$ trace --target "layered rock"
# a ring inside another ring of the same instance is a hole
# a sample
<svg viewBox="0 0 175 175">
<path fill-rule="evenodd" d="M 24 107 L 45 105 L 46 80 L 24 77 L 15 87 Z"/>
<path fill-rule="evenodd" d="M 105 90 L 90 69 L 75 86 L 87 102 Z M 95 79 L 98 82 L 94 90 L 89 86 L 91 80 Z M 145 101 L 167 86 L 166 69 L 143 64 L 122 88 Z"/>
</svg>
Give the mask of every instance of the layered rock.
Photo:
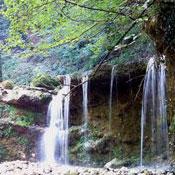
<svg viewBox="0 0 175 175">
<path fill-rule="evenodd" d="M 38 144 L 38 140 L 41 136 L 44 130 L 42 129 L 44 128 L 34 126 L 28 127 L 22 126 L 7 122 L 4 122 L 0 121 L 0 162 L 8 160 L 8 161 L 13 160 L 19 159 L 22 160 L 29 160 L 36 161 L 38 157 L 38 150 L 37 146 Z"/>
<path fill-rule="evenodd" d="M 52 98 L 52 93 L 51 91 L 47 91 L 47 92 L 41 89 L 36 89 L 26 88 L 16 87 L 12 89 L 10 89 L 0 88 L 0 101 L 7 104 L 13 105 L 24 108 L 29 109 L 36 111 L 41 111 L 47 108 L 48 105 Z"/>
<path fill-rule="evenodd" d="M 174 125 L 175 117 L 175 112 L 174 108 L 175 104 L 175 70 L 175 59 L 174 61 L 175 55 L 175 5 L 175 1 L 173 0 L 159 0 L 154 4 L 158 10 L 156 14 L 149 18 L 149 19 L 145 24 L 145 30 L 155 43 L 157 54 L 157 58 L 160 62 L 162 58 L 165 59 L 167 66 L 167 74 L 168 104 L 167 108 L 168 110 L 168 125 L 170 126 L 170 130 L 171 140 L 170 142 L 171 156 L 175 157 L 174 152 L 173 154 L 175 147 L 174 149 L 175 137 L 174 138 L 175 130 L 175 123 Z"/>
<path fill-rule="evenodd" d="M 89 110 L 89 125 L 87 131 L 82 130 L 83 121 L 82 92 L 81 80 L 81 76 L 72 76 L 71 87 L 73 88 L 77 86 L 74 91 L 71 91 L 70 114 L 69 124 L 70 128 L 69 139 L 69 156 L 71 164 L 98 166 L 102 166 L 107 162 L 116 157 L 119 159 L 125 159 L 125 157 L 131 158 L 131 164 L 136 164 L 137 157 L 139 157 L 140 137 L 140 117 L 143 80 L 146 66 L 145 61 L 133 63 L 124 66 L 116 67 L 116 83 L 114 83 L 112 109 L 112 120 L 111 131 L 109 131 L 109 96 L 112 65 L 104 65 L 94 76 L 94 72 L 92 72 L 89 83 L 89 95 L 88 93 L 89 102 L 88 106 Z M 16 87 L 12 89 L 8 89 L 0 88 L 1 96 L 1 102 L 29 110 L 36 111 L 47 111 L 47 107 L 53 94 L 57 94 L 53 91 L 47 90 L 43 88 L 36 88 L 28 87 L 22 88 Z M 34 144 L 30 148 L 32 152 L 28 153 L 24 151 L 28 160 L 34 154 L 33 160 L 36 160 L 38 151 L 36 150 L 38 141 L 35 136 L 29 138 L 29 141 Z M 26 136 L 30 135 L 29 127 L 24 129 L 20 128 L 25 132 L 17 132 L 19 136 Z M 42 122 L 33 122 L 33 125 L 39 125 L 43 127 L 45 126 L 43 123 L 47 113 L 43 114 Z M 41 137 L 42 133 L 42 129 L 37 131 L 37 136 Z M 58 80 L 62 82 L 63 77 L 59 75 Z M 12 136 L 9 140 L 18 139 Z M 85 131 L 86 133 L 88 139 L 85 141 Z M 10 160 L 14 160 L 16 156 L 12 156 Z M 17 126 L 12 126 L 15 128 L 18 130 Z M 83 158 L 87 156 L 87 160 Z M 132 158 L 134 156 L 136 160 Z M 16 123 L 12 124 L 16 125 Z"/>
<path fill-rule="evenodd" d="M 7 160 L 14 160 L 18 159 L 23 160 L 38 160 L 39 154 L 39 141 L 41 137 L 44 130 L 43 127 L 46 122 L 46 116 L 47 108 L 49 103 L 52 98 L 52 95 L 56 93 L 53 91 L 49 91 L 46 89 L 41 88 L 21 87 L 8 88 L 4 85 L 4 81 L 3 84 L 0 88 L 0 102 L 1 100 L 0 107 L 0 162 Z"/>
<path fill-rule="evenodd" d="M 109 98 L 110 86 L 111 74 L 112 66 L 108 65 L 102 66 L 100 70 L 90 79 L 89 84 L 89 96 L 88 94 L 89 102 L 88 106 L 89 112 L 89 117 L 88 121 L 89 125 L 87 133 L 88 141 L 84 142 L 84 135 L 82 134 L 79 140 L 75 141 L 70 146 L 70 159 L 71 163 L 80 164 L 90 164 L 94 166 L 104 165 L 107 162 L 113 158 L 116 157 L 120 159 L 125 159 L 125 157 L 132 158 L 131 162 L 135 164 L 138 159 L 140 151 L 140 124 L 141 112 L 142 94 L 142 90 L 143 80 L 145 72 L 145 61 L 138 63 L 132 63 L 124 66 L 116 67 L 116 79 L 114 82 L 113 92 L 112 109 L 112 120 L 111 131 L 109 131 Z M 82 87 L 80 86 L 72 93 L 71 100 L 70 125 L 79 126 L 83 124 L 82 105 Z M 81 78 L 76 81 L 74 79 L 72 82 L 75 86 L 81 82 Z M 78 129 L 77 133 L 78 137 L 80 132 Z M 82 157 L 90 157 L 86 159 Z M 89 154 L 85 154 L 86 151 Z M 89 162 L 86 160 L 89 159 Z"/>
</svg>

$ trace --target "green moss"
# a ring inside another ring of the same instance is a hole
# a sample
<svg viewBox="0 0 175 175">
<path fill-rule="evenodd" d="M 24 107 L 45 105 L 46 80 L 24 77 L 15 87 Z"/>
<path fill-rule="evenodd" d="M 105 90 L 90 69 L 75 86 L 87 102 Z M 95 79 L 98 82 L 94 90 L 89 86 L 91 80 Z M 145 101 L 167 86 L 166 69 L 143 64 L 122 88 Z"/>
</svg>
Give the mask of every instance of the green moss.
<svg viewBox="0 0 175 175">
<path fill-rule="evenodd" d="M 41 116 L 41 114 L 31 113 L 33 112 L 26 112 L 28 113 L 24 113 L 20 115 L 16 115 L 12 117 L 12 120 L 14 120 L 16 124 L 20 125 L 21 126 L 30 126 L 34 124 L 38 121 L 39 121 L 39 120 Z"/>
<path fill-rule="evenodd" d="M 34 112 L 31 112 L 23 109 L 19 109 L 9 105 L 2 105 L 1 103 L 1 107 L 3 108 L 3 117 L 10 119 L 8 120 L 12 122 L 13 122 L 18 125 L 23 126 L 30 126 L 34 124 L 42 123 L 43 121 L 43 114 Z"/>
<path fill-rule="evenodd" d="M 12 137 L 16 136 L 16 132 L 15 131 L 12 127 L 13 126 L 8 125 L 10 126 L 8 126 L 4 129 L 3 129 L 2 133 L 3 137 L 9 138 Z"/>
<path fill-rule="evenodd" d="M 174 116 L 170 125 L 169 129 L 170 133 L 173 133 L 171 134 L 175 133 L 175 116 Z"/>
<path fill-rule="evenodd" d="M 50 89 L 54 89 L 61 84 L 60 83 L 58 80 L 57 80 L 53 78 L 47 74 L 43 74 L 39 73 L 41 74 L 36 75 L 36 77 L 32 80 L 31 85 L 35 87 L 40 87 Z"/>
<path fill-rule="evenodd" d="M 122 147 L 120 146 L 116 146 L 115 148 L 114 146 L 113 153 L 114 157 L 118 159 L 122 159 L 123 157 Z"/>
<path fill-rule="evenodd" d="M 18 138 L 17 141 L 20 145 L 24 145 L 25 146 L 29 145 L 29 141 L 28 138 L 22 136 Z"/>
<path fill-rule="evenodd" d="M 16 120 L 16 124 L 20 125 L 21 126 L 29 126 L 33 124 L 34 122 L 34 118 L 32 117 L 25 116 L 21 116 L 19 117 L 18 117 L 14 120 Z"/>
<path fill-rule="evenodd" d="M 50 99 L 47 94 L 41 93 L 40 97 L 42 104 L 47 104 L 49 101 L 50 103 L 51 97 L 50 95 Z"/>
<path fill-rule="evenodd" d="M 140 160 L 140 152 L 132 151 L 134 152 L 129 153 L 129 154 L 123 151 L 123 147 L 120 145 L 118 145 L 114 147 L 112 153 L 114 157 L 118 160 L 122 160 L 125 165 L 128 166 L 133 166 L 131 167 L 138 165 Z"/>
<path fill-rule="evenodd" d="M 94 141 L 100 138 L 101 138 L 102 134 L 99 128 L 98 127 L 94 127 L 94 126 L 89 124 L 88 127 L 88 128 L 90 131 L 89 139 L 91 140 L 95 140 Z"/>
</svg>

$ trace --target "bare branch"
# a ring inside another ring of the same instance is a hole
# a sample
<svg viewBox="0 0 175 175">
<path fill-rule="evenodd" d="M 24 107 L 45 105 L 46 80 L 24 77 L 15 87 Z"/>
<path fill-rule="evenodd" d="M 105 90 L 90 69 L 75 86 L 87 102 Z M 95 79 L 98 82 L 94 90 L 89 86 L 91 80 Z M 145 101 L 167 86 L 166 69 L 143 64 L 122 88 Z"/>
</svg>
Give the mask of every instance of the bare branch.
<svg viewBox="0 0 175 175">
<path fill-rule="evenodd" d="M 144 80 L 146 78 L 143 78 L 139 86 L 139 88 L 136 95 L 134 99 L 135 102 L 138 97 L 141 90 L 142 84 L 143 86 Z"/>
<path fill-rule="evenodd" d="M 125 14 L 125 13 L 112 10 L 108 10 L 99 8 L 91 7 L 84 5 L 78 4 L 72 1 L 66 0 L 64 1 L 66 2 L 75 6 L 76 6 L 87 9 L 91 10 L 104 12 L 107 13 L 112 13 L 117 14 L 122 16 L 126 16 L 133 20 L 135 19 L 130 16 Z"/>
<path fill-rule="evenodd" d="M 65 1 L 65 2 L 73 5 L 76 6 L 87 9 L 96 11 L 100 11 L 108 13 L 115 13 L 115 14 L 119 12 L 117 12 L 112 10 L 108 10 L 99 8 L 91 7 L 84 5 L 78 4 L 72 1 L 66 0 Z"/>
</svg>

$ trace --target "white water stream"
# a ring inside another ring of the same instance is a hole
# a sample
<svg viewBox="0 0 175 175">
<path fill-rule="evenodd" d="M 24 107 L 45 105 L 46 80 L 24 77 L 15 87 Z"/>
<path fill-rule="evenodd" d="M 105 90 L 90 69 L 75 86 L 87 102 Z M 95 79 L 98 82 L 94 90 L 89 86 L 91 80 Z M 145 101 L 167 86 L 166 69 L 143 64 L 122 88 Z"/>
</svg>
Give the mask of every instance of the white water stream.
<svg viewBox="0 0 175 175">
<path fill-rule="evenodd" d="M 56 96 L 53 96 L 53 98 L 49 105 L 48 112 L 48 120 L 49 122 L 42 139 L 42 144 L 43 156 L 44 162 L 49 163 L 55 163 L 68 164 L 68 139 L 69 109 L 70 95 L 64 96 L 69 93 L 70 89 L 71 79 L 69 75 L 66 75 L 64 81 L 64 85 L 62 89 L 60 90 Z"/>
<path fill-rule="evenodd" d="M 150 153 L 151 157 L 155 164 L 157 159 L 162 159 L 163 160 L 168 159 L 169 154 L 168 137 L 167 115 L 167 106 L 166 101 L 167 103 L 166 90 L 166 67 L 164 63 L 157 64 L 155 58 L 151 58 L 148 63 L 147 70 L 144 82 L 143 99 L 142 106 L 141 127 L 141 148 L 140 161 L 140 165 L 143 166 L 144 162 L 144 157 L 148 153 L 144 153 L 144 149 L 146 144 L 146 137 L 147 139 L 149 134 L 151 138 L 149 141 L 151 146 L 150 147 Z M 149 133 L 150 130 L 150 135 Z"/>
</svg>

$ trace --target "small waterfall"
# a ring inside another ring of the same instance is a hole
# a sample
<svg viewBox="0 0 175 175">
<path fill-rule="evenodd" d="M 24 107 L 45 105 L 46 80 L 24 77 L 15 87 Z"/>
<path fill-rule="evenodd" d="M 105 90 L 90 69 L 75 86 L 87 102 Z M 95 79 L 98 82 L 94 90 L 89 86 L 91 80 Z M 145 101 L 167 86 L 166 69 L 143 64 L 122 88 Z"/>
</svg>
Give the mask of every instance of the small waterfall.
<svg viewBox="0 0 175 175">
<path fill-rule="evenodd" d="M 69 112 L 69 107 L 70 95 L 65 96 L 65 94 L 68 94 L 70 90 L 71 79 L 69 75 L 66 75 L 64 81 L 64 85 L 62 89 L 60 90 L 56 96 L 53 96 L 53 98 L 49 105 L 48 112 L 48 116 L 47 116 L 49 121 L 48 124 L 48 129 L 47 127 L 43 136 L 42 144 L 42 148 L 44 156 L 44 161 L 47 163 L 56 163 L 56 162 L 64 164 L 68 164 L 68 132 Z"/>
<path fill-rule="evenodd" d="M 109 132 L 111 132 L 112 117 L 112 101 L 113 91 L 113 87 L 115 75 L 115 66 L 112 67 L 111 75 L 110 88 L 109 103 Z"/>
<path fill-rule="evenodd" d="M 88 93 L 89 79 L 89 75 L 87 72 L 82 78 L 82 85 L 83 99 L 82 103 L 83 107 L 83 126 L 82 130 L 84 134 L 83 135 L 84 148 L 82 153 L 85 157 L 86 166 L 90 161 L 90 157 L 86 149 L 87 148 L 89 144 L 88 135 L 88 126 L 89 120 L 88 122 L 89 118 L 88 120 L 89 115 L 88 110 Z"/>
<path fill-rule="evenodd" d="M 166 90 L 166 68 L 164 63 L 157 64 L 155 60 L 155 58 L 151 58 L 148 63 L 147 68 L 147 70 L 144 82 L 143 99 L 142 106 L 141 127 L 141 148 L 140 163 L 141 167 L 143 165 L 144 147 L 146 143 L 145 138 L 145 137 L 149 132 L 150 130 L 151 140 L 150 138 L 151 146 L 151 156 L 153 159 L 158 158 L 163 160 L 164 159 L 168 159 L 169 148 L 168 143 L 168 136 L 167 115 L 167 106 L 166 101 L 167 103 Z"/>
<path fill-rule="evenodd" d="M 84 127 L 85 133 L 87 133 L 88 125 L 88 81 L 89 77 L 87 73 L 86 76 L 85 74 L 82 78 L 82 84 L 83 98 L 83 111 L 84 123 Z"/>
</svg>

